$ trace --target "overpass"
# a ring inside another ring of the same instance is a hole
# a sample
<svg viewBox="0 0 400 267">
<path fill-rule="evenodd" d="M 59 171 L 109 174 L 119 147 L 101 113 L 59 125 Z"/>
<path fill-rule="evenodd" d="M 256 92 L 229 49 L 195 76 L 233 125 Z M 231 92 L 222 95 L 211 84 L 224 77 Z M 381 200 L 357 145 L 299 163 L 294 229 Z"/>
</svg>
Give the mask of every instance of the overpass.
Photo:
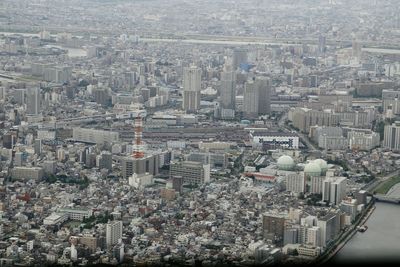
<svg viewBox="0 0 400 267">
<path fill-rule="evenodd" d="M 397 197 L 380 194 L 375 194 L 374 197 L 376 201 L 387 202 L 391 203 L 400 204 L 400 197 Z"/>
</svg>

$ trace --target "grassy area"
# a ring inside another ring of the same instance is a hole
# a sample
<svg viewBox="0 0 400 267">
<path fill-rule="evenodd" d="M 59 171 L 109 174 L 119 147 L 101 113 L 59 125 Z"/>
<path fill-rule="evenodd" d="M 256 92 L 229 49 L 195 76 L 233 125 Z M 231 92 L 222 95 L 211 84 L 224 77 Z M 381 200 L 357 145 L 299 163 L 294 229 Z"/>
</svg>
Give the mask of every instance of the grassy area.
<svg viewBox="0 0 400 267">
<path fill-rule="evenodd" d="M 71 221 L 66 223 L 65 222 L 64 226 L 70 228 L 74 228 L 78 227 L 83 223 L 79 221 Z"/>
<path fill-rule="evenodd" d="M 386 194 L 395 184 L 400 183 L 400 176 L 396 176 L 389 179 L 383 183 L 379 185 L 375 192 L 379 194 Z"/>
</svg>

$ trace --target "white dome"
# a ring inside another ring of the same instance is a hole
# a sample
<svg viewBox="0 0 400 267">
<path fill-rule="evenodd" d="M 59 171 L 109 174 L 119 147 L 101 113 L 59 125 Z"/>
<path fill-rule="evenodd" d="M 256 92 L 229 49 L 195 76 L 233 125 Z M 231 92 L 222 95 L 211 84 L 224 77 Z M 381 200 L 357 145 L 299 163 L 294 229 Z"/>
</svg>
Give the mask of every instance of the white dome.
<svg viewBox="0 0 400 267">
<path fill-rule="evenodd" d="M 315 163 L 319 165 L 321 169 L 322 172 L 326 172 L 328 169 L 328 165 L 326 161 L 322 159 L 317 159 L 313 161 Z"/>
<path fill-rule="evenodd" d="M 282 170 L 290 170 L 295 166 L 295 162 L 294 161 L 290 156 L 284 155 L 280 157 L 279 157 L 277 161 L 278 168 Z"/>
<path fill-rule="evenodd" d="M 313 162 L 309 162 L 311 163 L 306 164 L 304 168 L 304 170 L 305 174 L 318 176 L 321 175 L 321 168 L 318 163 Z"/>
</svg>

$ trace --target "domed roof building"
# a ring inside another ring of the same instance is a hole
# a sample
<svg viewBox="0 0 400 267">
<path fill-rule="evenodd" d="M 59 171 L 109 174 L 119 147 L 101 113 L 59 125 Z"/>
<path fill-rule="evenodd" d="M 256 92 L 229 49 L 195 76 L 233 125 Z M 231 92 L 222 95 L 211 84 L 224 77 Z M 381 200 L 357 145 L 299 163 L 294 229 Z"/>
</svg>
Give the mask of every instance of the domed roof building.
<svg viewBox="0 0 400 267">
<path fill-rule="evenodd" d="M 328 165 L 326 161 L 322 159 L 317 159 L 312 162 L 319 164 L 318 165 L 320 166 L 322 174 L 325 174 L 328 169 Z"/>
<path fill-rule="evenodd" d="M 308 177 L 321 176 L 321 169 L 320 165 L 314 162 L 309 162 L 309 163 L 305 165 L 304 170 L 305 175 Z"/>
<path fill-rule="evenodd" d="M 284 155 L 280 157 L 279 157 L 277 161 L 277 165 L 279 169 L 280 170 L 284 170 L 288 171 L 293 169 L 295 167 L 295 163 L 291 156 Z"/>
</svg>

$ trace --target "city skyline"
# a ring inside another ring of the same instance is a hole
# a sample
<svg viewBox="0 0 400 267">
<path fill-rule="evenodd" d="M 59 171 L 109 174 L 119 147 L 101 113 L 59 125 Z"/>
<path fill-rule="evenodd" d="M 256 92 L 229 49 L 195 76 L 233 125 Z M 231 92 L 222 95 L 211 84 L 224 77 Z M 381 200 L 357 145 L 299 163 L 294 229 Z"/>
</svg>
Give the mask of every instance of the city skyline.
<svg viewBox="0 0 400 267">
<path fill-rule="evenodd" d="M 246 266 L 399 263 L 398 220 L 400 197 L 400 8 L 397 1 L 357 0 L 170 0 L 135 1 L 123 0 L 1 0 L 0 5 L 0 266 L 104 265 L 129 266 Z"/>
</svg>

